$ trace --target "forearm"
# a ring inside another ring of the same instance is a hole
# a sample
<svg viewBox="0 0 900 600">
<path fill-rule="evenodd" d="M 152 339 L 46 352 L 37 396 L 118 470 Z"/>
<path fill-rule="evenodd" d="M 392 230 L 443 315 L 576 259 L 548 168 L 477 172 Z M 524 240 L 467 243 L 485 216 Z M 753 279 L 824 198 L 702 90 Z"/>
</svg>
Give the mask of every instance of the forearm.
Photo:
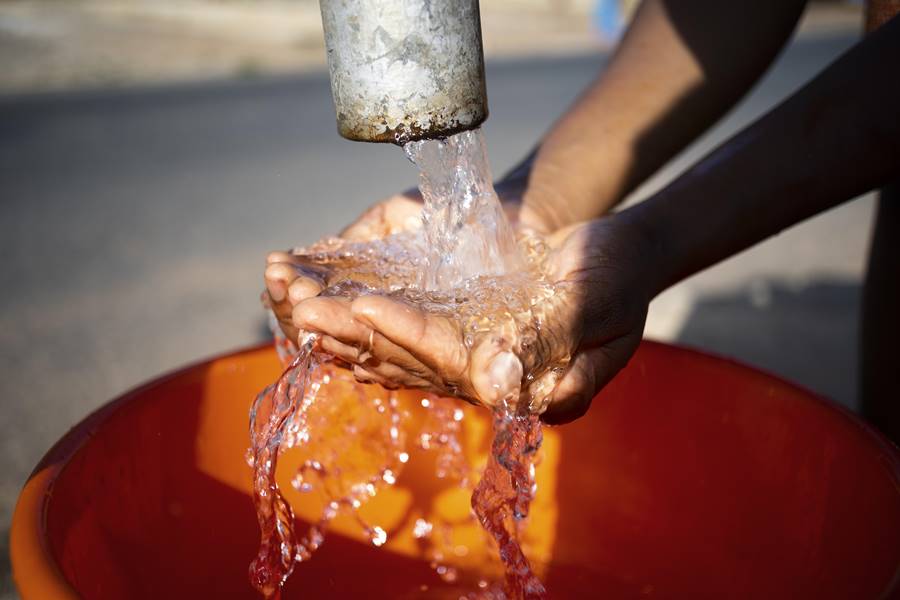
<svg viewBox="0 0 900 600">
<path fill-rule="evenodd" d="M 900 78 L 896 72 L 900 59 L 900 19 L 894 19 L 838 60 L 792 98 L 718 148 L 657 195 L 617 215 L 640 228 L 656 250 L 653 275 L 657 292 L 798 222 L 900 176 Z"/>
<path fill-rule="evenodd" d="M 794 0 L 774 2 L 702 0 L 647 0 L 642 4 L 623 41 L 603 73 L 544 137 L 537 151 L 511 175 L 525 187 L 525 205 L 541 213 L 541 220 L 557 227 L 603 214 L 725 113 L 756 81 L 789 37 L 806 1 Z"/>
</svg>

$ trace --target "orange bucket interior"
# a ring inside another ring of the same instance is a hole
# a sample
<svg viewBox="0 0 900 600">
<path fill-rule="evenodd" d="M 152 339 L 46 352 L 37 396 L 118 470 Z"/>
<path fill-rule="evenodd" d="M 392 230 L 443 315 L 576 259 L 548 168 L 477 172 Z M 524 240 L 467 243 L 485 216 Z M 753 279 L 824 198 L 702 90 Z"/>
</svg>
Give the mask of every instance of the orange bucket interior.
<svg viewBox="0 0 900 600">
<path fill-rule="evenodd" d="M 645 342 L 627 367 L 595 400 L 586 417 L 562 428 L 545 428 L 544 458 L 537 470 L 539 488 L 526 538 L 535 567 L 553 598 L 888 598 L 897 593 L 900 558 L 900 461 L 897 449 L 850 414 L 790 384 L 731 362 L 667 345 Z M 14 517 L 11 550 L 16 583 L 24 599 L 257 598 L 246 573 L 260 542 L 244 455 L 248 442 L 248 408 L 256 393 L 280 374 L 280 366 L 271 348 L 257 348 L 212 360 L 151 382 L 107 405 L 70 431 L 46 456 L 23 489 Z M 471 589 L 439 579 L 411 532 L 416 517 L 460 523 L 452 533 L 467 550 L 451 560 L 465 576 L 497 575 L 480 532 L 471 529 L 467 493 L 436 477 L 427 452 L 410 450 L 412 457 L 394 487 L 384 489 L 362 510 L 366 519 L 388 530 L 389 542 L 375 549 L 349 519 L 337 521 L 318 554 L 298 567 L 286 585 L 284 598 L 457 598 Z M 465 405 L 465 450 L 475 465 L 484 458 L 489 427 L 486 412 Z M 316 515 L 287 484 L 293 462 L 288 451 L 278 469 L 279 478 L 302 522 Z M 414 407 L 420 396 L 407 392 L 405 402 Z"/>
</svg>

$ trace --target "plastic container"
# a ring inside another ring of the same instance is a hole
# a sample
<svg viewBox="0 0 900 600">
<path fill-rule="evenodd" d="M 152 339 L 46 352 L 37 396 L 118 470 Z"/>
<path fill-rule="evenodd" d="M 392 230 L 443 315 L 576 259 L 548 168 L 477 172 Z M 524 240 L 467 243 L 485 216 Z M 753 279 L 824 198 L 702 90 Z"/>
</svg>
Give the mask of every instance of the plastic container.
<svg viewBox="0 0 900 600">
<path fill-rule="evenodd" d="M 644 342 L 627 368 L 596 398 L 588 415 L 572 425 L 546 430 L 546 456 L 538 474 L 540 490 L 534 509 L 543 581 L 555 598 L 889 598 L 897 595 L 900 560 L 900 463 L 897 449 L 849 413 L 790 384 L 732 362 L 665 345 Z M 256 598 L 247 578 L 248 563 L 256 552 L 258 534 L 245 462 L 248 406 L 255 393 L 280 373 L 273 350 L 258 348 L 211 360 L 160 378 L 108 404 L 71 430 L 43 459 L 23 489 L 13 520 L 11 551 L 15 581 L 24 600 L 140 598 Z M 338 526 L 310 562 L 299 565 L 285 589 L 285 598 L 458 598 L 461 590 L 441 581 L 409 540 L 409 516 L 439 504 L 444 512 L 468 513 L 466 495 L 442 489 L 428 468 L 415 468 L 412 459 L 395 487 L 373 499 L 367 517 L 386 526 L 391 537 L 385 548 L 375 549 L 350 527 Z M 468 427 L 487 431 L 483 411 L 466 408 Z M 478 569 L 480 562 L 464 560 L 461 569 Z"/>
</svg>

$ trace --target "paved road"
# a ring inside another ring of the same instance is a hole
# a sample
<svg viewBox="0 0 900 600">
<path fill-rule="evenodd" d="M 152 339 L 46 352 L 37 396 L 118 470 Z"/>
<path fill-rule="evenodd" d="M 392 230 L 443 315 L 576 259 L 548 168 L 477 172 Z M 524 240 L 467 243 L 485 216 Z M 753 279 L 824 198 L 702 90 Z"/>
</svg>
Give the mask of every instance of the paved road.
<svg viewBox="0 0 900 600">
<path fill-rule="evenodd" d="M 0 403 L 0 530 L 6 530 L 14 499 L 31 467 L 68 426 L 117 393 L 180 364 L 265 338 L 264 320 L 257 300 L 265 251 L 309 242 L 347 222 L 372 200 L 413 183 L 414 173 L 397 148 L 350 143 L 337 138 L 326 78 L 319 76 L 111 93 L 79 94 L 0 100 Z M 865 199 L 832 211 L 673 289 L 654 303 L 647 333 L 724 352 L 784 374 L 848 404 L 853 404 L 855 313 L 872 203 Z M 493 114 L 486 128 L 491 155 L 499 173 L 521 155 L 602 65 L 601 58 L 579 57 L 490 65 L 488 79 Z M 791 47 L 762 85 L 719 128 L 662 174 L 666 179 L 710 145 L 790 92 L 855 41 L 850 32 L 801 40 Z"/>
</svg>

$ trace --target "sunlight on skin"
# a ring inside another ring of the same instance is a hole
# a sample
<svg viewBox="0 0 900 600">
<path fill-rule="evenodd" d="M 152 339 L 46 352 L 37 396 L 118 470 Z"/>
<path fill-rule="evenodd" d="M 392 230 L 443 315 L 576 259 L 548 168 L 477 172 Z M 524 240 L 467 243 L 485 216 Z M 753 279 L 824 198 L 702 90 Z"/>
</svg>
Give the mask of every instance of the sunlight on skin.
<svg viewBox="0 0 900 600">
<path fill-rule="evenodd" d="M 267 299 L 289 339 L 296 339 L 300 330 L 320 332 L 322 348 L 351 366 L 358 380 L 379 383 L 390 388 L 403 387 L 420 388 L 490 406 L 517 390 L 524 374 L 561 356 L 575 355 L 561 379 L 551 372 L 532 384 L 532 393 L 550 397 L 543 417 L 549 423 L 567 422 L 585 413 L 595 393 L 623 366 L 639 341 L 647 309 L 641 303 L 626 305 L 624 299 L 635 297 L 631 286 L 640 285 L 633 271 L 640 272 L 641 253 L 633 250 L 637 241 L 625 227 L 613 227 L 613 218 L 566 228 L 547 238 L 555 252 L 551 262 L 553 278 L 568 285 L 540 317 L 544 325 L 538 345 L 540 352 L 523 353 L 517 350 L 515 331 L 494 331 L 475 341 L 470 352 L 464 343 L 461 329 L 455 321 L 382 296 L 366 296 L 355 299 L 317 297 L 323 288 L 321 275 L 300 264 L 292 254 L 277 251 L 268 255 L 266 273 Z M 373 207 L 341 235 L 364 241 L 417 226 L 419 203 L 399 195 Z"/>
</svg>

